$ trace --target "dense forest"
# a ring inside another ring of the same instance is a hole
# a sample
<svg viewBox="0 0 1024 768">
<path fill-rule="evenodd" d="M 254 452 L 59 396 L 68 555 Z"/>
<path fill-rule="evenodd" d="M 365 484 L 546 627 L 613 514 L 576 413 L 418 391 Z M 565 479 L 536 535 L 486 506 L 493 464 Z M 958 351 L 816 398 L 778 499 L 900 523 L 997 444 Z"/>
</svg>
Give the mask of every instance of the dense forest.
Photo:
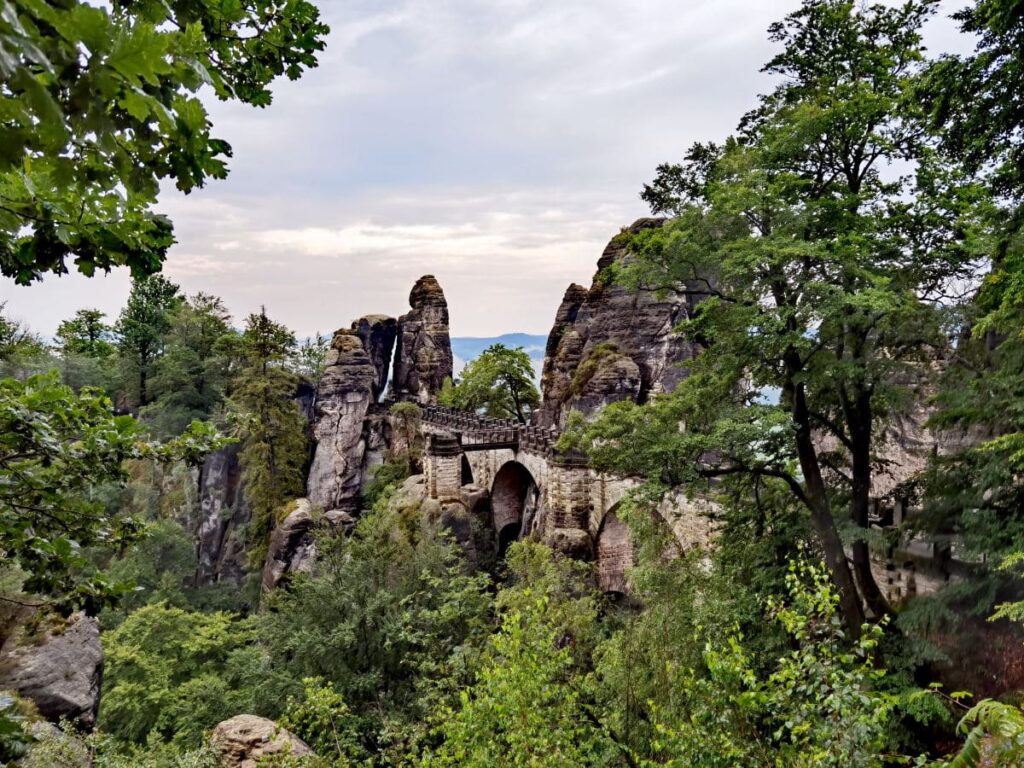
<svg viewBox="0 0 1024 768">
<path fill-rule="evenodd" d="M 937 0 L 871 4 L 842 0 L 807 0 L 767 31 L 778 52 L 764 67 L 773 84 L 727 136 L 713 137 L 660 167 L 639 195 L 661 222 L 620 232 L 613 242 L 627 256 L 602 266 L 596 285 L 688 296 L 693 310 L 674 330 L 695 352 L 673 389 L 568 414 L 555 450 L 636 482 L 621 508 L 634 550 L 626 591 L 604 590 L 589 559 L 567 557 L 538 535 L 473 551 L 408 491 L 424 466 L 423 407 L 437 405 L 525 425 L 545 406 L 526 352 L 496 344 L 422 401 L 396 396 L 380 401 L 389 444 L 338 525 L 324 525 L 314 504 L 315 563 L 266 585 L 274 538 L 305 496 L 317 441 L 307 400 L 323 397 L 337 342 L 319 335 L 301 341 L 268 310 L 234 319 L 216 295 L 187 295 L 160 270 L 174 239 L 172 222 L 152 210 L 163 179 L 185 192 L 224 176 L 232 149 L 214 130 L 197 92 L 267 107 L 273 79 L 315 67 L 327 30 L 305 0 L 248 3 L 9 0 L 0 13 L 0 263 L 5 279 L 27 285 L 69 271 L 132 270 L 131 292 L 117 317 L 82 308 L 46 339 L 0 308 L 0 646 L 37 647 L 97 617 L 103 659 L 98 714 L 48 723 L 29 693 L 0 690 L 0 765 L 189 768 L 246 765 L 211 742 L 211 731 L 238 714 L 274 720 L 281 749 L 257 759 L 264 766 L 707 766 L 1021 766 L 1024 754 L 1024 1 L 975 0 L 954 17 L 976 46 L 969 56 L 931 56 L 921 41 Z M 195 480 L 211 455 L 235 450 L 249 514 L 237 535 L 245 560 L 239 579 L 199 579 Z M 880 582 L 879 555 L 908 540 L 958 564 L 957 578 L 898 600 Z M 679 495 L 701 499 L 716 535 L 708 546 L 683 547 L 657 510 Z M 567 398 L 631 370 L 620 349 L 604 343 L 574 370 Z M 935 442 L 912 471 L 904 471 L 895 447 L 912 422 Z M 486 520 L 473 520 L 472 539 L 492 537 Z"/>
</svg>

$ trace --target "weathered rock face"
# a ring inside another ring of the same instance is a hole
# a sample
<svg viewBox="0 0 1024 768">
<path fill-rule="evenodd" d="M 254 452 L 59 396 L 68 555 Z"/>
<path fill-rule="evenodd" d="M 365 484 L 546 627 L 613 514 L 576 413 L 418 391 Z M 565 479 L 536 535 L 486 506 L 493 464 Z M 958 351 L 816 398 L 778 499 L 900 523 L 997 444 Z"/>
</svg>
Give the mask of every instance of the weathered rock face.
<svg viewBox="0 0 1024 768">
<path fill-rule="evenodd" d="M 232 444 L 207 455 L 200 470 L 199 483 L 198 570 L 197 581 L 202 585 L 225 581 L 240 584 L 244 573 L 246 555 L 244 545 L 239 534 L 252 515 L 244 496 L 239 459 L 240 445 Z"/>
<path fill-rule="evenodd" d="M 378 379 L 377 371 L 358 334 L 351 330 L 339 330 L 335 334 L 326 359 L 326 368 L 318 389 L 313 432 L 316 448 L 307 483 L 308 497 L 312 503 L 324 509 L 353 510 L 359 495 L 367 446 L 364 421 L 374 399 L 373 390 Z"/>
<path fill-rule="evenodd" d="M 315 531 L 316 527 L 350 529 L 356 521 L 346 512 L 337 509 L 317 515 L 308 499 L 297 499 L 294 508 L 272 533 L 262 574 L 262 591 L 266 593 L 277 587 L 287 573 L 309 573 L 313 571 L 316 558 L 316 544 Z"/>
<path fill-rule="evenodd" d="M 379 400 L 387 385 L 394 347 L 398 331 L 398 321 L 394 318 L 383 315 L 369 315 L 353 322 L 352 329 L 359 337 L 377 373 L 377 377 L 373 389 L 373 396 L 375 401 Z"/>
<path fill-rule="evenodd" d="M 267 719 L 253 715 L 243 714 L 231 718 L 218 724 L 213 730 L 210 737 L 210 747 L 220 760 L 223 768 L 256 768 L 262 759 L 277 755 L 300 759 L 314 756 L 313 751 L 298 737 Z"/>
<path fill-rule="evenodd" d="M 34 702 L 42 715 L 53 722 L 63 718 L 75 721 L 87 730 L 93 728 L 99 705 L 103 663 L 103 657 L 98 620 L 78 613 L 58 630 L 51 629 L 40 639 L 26 639 L 19 631 L 9 637 L 0 651 L 0 689 L 13 690 L 21 696 Z"/>
<path fill-rule="evenodd" d="M 453 376 L 453 360 L 449 331 L 449 315 L 447 303 L 440 285 L 431 274 L 418 279 L 410 295 L 411 311 L 398 319 L 398 342 L 395 355 L 392 390 L 397 399 L 411 399 L 421 404 L 436 403 L 437 395 L 445 379 Z"/>
<path fill-rule="evenodd" d="M 622 237 L 615 237 L 606 247 L 598 263 L 598 271 L 589 290 L 577 285 L 570 286 L 558 310 L 548 342 L 542 376 L 543 403 L 535 418 L 539 426 L 563 426 L 569 411 L 575 409 L 590 415 L 611 402 L 626 399 L 644 402 L 653 394 L 671 391 L 687 373 L 682 364 L 694 357 L 695 347 L 674 330 L 676 326 L 691 315 L 699 298 L 683 288 L 662 295 L 646 290 L 636 291 L 608 282 L 605 270 L 616 262 L 623 263 L 630 259 Z M 664 225 L 665 219 L 639 219 L 628 230 L 633 233 Z"/>
</svg>

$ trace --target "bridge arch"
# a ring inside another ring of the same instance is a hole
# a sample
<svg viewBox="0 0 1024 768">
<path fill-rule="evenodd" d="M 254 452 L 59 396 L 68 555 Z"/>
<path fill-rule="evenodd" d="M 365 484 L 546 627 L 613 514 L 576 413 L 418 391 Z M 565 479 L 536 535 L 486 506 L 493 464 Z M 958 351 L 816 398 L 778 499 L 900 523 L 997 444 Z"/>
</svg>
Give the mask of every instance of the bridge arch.
<svg viewBox="0 0 1024 768">
<path fill-rule="evenodd" d="M 465 453 L 461 455 L 460 471 L 461 477 L 461 483 L 463 486 L 475 483 L 471 465 Z"/>
<path fill-rule="evenodd" d="M 596 536 L 595 547 L 598 583 L 602 592 L 617 596 L 625 595 L 628 591 L 627 584 L 627 572 L 635 563 L 635 552 L 631 534 L 628 526 L 617 514 L 621 504 L 616 504 L 603 516 Z"/>
<path fill-rule="evenodd" d="M 507 461 L 496 473 L 491 489 L 490 495 L 493 524 L 496 532 L 498 553 L 499 557 L 503 556 L 509 545 L 520 537 L 524 523 L 529 521 L 537 507 L 539 498 L 539 487 L 533 476 L 527 468 L 517 461 Z"/>
</svg>

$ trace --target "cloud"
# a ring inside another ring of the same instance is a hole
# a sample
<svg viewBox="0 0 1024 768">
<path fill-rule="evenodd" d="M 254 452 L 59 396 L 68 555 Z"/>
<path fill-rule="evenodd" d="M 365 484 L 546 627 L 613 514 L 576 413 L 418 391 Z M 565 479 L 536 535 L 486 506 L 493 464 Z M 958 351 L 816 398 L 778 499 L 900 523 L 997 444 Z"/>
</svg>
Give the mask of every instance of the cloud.
<svg viewBox="0 0 1024 768">
<path fill-rule="evenodd" d="M 758 70 L 773 52 L 765 33 L 768 24 L 799 5 L 796 0 L 492 0 L 320 0 L 332 32 L 319 67 L 297 81 L 275 84 L 273 106 L 264 110 L 209 100 L 215 132 L 233 145 L 230 177 L 185 197 L 167 187 L 160 207 L 175 219 L 177 240 L 165 270 L 189 292 L 201 290 L 221 295 L 238 318 L 263 306 L 302 336 L 341 327 L 363 313 L 405 311 L 410 286 L 421 274 L 435 273 L 447 293 L 456 335 L 491 336 L 510 331 L 547 333 L 566 285 L 589 282 L 606 240 L 645 211 L 637 193 L 659 162 L 678 158 L 692 141 L 723 138 L 771 82 Z M 0 299 L 45 334 L 81 306 L 98 306 L 115 314 L 128 290 L 124 272 L 109 279 L 64 278 L 25 290 L 0 283 Z M 940 51 L 959 40 L 944 22 L 933 46 Z"/>
</svg>

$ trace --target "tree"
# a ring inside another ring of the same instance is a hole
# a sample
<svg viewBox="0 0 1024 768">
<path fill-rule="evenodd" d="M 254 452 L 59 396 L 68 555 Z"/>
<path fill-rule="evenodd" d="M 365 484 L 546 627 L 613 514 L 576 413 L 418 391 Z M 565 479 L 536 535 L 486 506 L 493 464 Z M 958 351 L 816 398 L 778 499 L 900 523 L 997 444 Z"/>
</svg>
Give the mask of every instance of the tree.
<svg viewBox="0 0 1024 768">
<path fill-rule="evenodd" d="M 95 491 L 106 483 L 122 483 L 127 479 L 123 463 L 128 458 L 152 458 L 164 461 L 182 460 L 194 464 L 204 452 L 220 445 L 211 426 L 196 424 L 179 439 L 163 446 L 143 442 L 132 417 L 112 415 L 110 400 L 89 390 L 77 395 L 53 374 L 31 377 L 23 383 L 10 378 L 0 381 L 0 563 L 16 565 L 24 574 L 23 591 L 51 599 L 56 608 L 66 613 L 80 606 L 93 613 L 114 600 L 125 586 L 111 583 L 103 574 L 91 571 L 81 549 L 100 543 L 116 549 L 137 536 L 141 524 L 128 514 L 107 512 Z"/>
<path fill-rule="evenodd" d="M 151 399 L 148 383 L 156 361 L 163 351 L 165 334 L 171 329 L 171 312 L 180 305 L 179 287 L 160 275 L 134 279 L 127 302 L 118 319 L 115 329 L 117 335 L 119 352 L 129 375 L 135 379 L 132 395 L 134 402 L 140 407 L 147 405 Z"/>
<path fill-rule="evenodd" d="M 60 323 L 55 334 L 56 347 L 63 354 L 83 355 L 94 358 L 108 358 L 115 352 L 116 348 L 113 343 L 113 329 L 103 321 L 105 314 L 97 309 L 79 309 L 73 317 Z"/>
<path fill-rule="evenodd" d="M 975 54 L 968 56 L 945 56 L 930 66 L 919 91 L 936 126 L 940 128 L 951 155 L 963 161 L 971 171 L 989 173 L 995 190 L 1020 202 L 1024 193 L 1024 144 L 1021 140 L 1021 129 L 1024 124 L 1024 108 L 1019 97 L 1024 87 L 1024 4 L 1021 0 L 977 0 L 974 4 L 956 13 L 953 17 L 960 22 L 962 31 L 978 38 Z"/>
<path fill-rule="evenodd" d="M 142 745 L 152 738 L 156 743 L 169 742 L 186 747 L 200 747 L 205 732 L 219 722 L 241 712 L 259 709 L 255 699 L 259 672 L 258 654 L 252 646 L 256 638 L 254 622 L 224 612 L 198 613 L 160 603 L 141 607 L 104 637 L 104 706 L 100 713 L 100 727 L 123 742 Z"/>
<path fill-rule="evenodd" d="M 253 0 L 243 3 L 216 4 L 187 0 L 170 4 L 123 2 L 104 7 L 74 0 L 58 4 L 11 0 L 0 22 L 0 96 L 4 118 L 0 131 L 0 272 L 26 285 L 48 272 L 65 273 L 69 257 L 84 275 L 126 264 L 137 278 L 158 271 L 173 239 L 171 221 L 152 211 L 160 181 L 166 179 L 186 194 L 211 178 L 225 178 L 231 145 L 213 136 L 207 113 L 196 93 L 207 84 L 221 100 L 235 100 L 261 107 L 271 103 L 270 83 L 283 74 L 294 80 L 315 63 L 329 28 L 320 23 L 317 9 L 304 0 Z"/>
<path fill-rule="evenodd" d="M 958 320 L 962 333 L 937 395 L 939 409 L 933 420 L 935 427 L 958 429 L 990 438 L 934 461 L 925 496 L 928 527 L 959 533 L 969 549 L 986 554 L 993 563 L 1024 546 L 1020 538 L 1024 492 L 1020 471 L 1024 463 L 1024 139 L 1024 111 L 1019 96 L 1024 86 L 1024 3 L 1019 0 L 981 0 L 956 14 L 964 32 L 979 36 L 974 55 L 942 58 L 927 69 L 920 91 L 947 150 L 990 187 L 1001 206 L 995 213 L 994 235 L 988 251 L 991 267 L 973 296 L 962 305 Z M 990 571 L 971 581 L 977 585 L 1005 579 L 999 571 Z"/>
<path fill-rule="evenodd" d="M 808 513 L 837 590 L 848 626 L 856 634 L 865 619 L 860 594 L 876 616 L 888 608 L 871 574 L 866 530 L 872 485 L 881 455 L 882 426 L 903 409 L 947 347 L 941 308 L 952 284 L 971 278 L 980 247 L 982 191 L 963 181 L 941 162 L 922 127 L 910 90 L 922 56 L 919 29 L 935 2 L 909 2 L 895 8 L 834 0 L 805 0 L 801 8 L 771 27 L 771 37 L 785 47 L 764 69 L 782 80 L 740 124 L 740 137 L 728 140 L 709 163 L 706 149 L 692 152 L 685 183 L 679 186 L 679 217 L 663 228 L 641 232 L 631 245 L 639 257 L 621 276 L 627 283 L 654 287 L 688 285 L 702 302 L 682 332 L 705 348 L 676 392 L 643 408 L 622 403 L 607 409 L 590 433 L 597 458 L 616 468 L 645 473 L 656 483 L 706 489 L 707 479 L 733 478 L 726 487 L 753 500 L 760 482 L 780 483 Z M 834 514 L 845 505 L 853 522 L 851 571 Z M 905 162 L 912 170 L 903 177 L 888 178 L 886 167 Z M 779 392 L 777 404 L 762 393 Z"/>
<path fill-rule="evenodd" d="M 457 707 L 447 703 L 434 714 L 442 744 L 422 761 L 423 766 L 515 766 L 520 767 L 614 765 L 615 744 L 598 716 L 587 676 L 597 637 L 598 601 L 589 589 L 585 566 L 560 557 L 542 545 L 517 541 L 507 555 L 511 579 L 496 595 L 497 625 L 486 643 L 473 683 L 460 692 Z"/>
<path fill-rule="evenodd" d="M 360 519 L 351 535 L 321 535 L 317 541 L 319 555 L 315 576 L 295 575 L 287 590 L 277 589 L 267 597 L 266 609 L 259 617 L 258 634 L 271 657 L 271 665 L 281 696 L 293 691 L 303 678 L 318 678 L 333 689 L 359 723 L 360 748 L 378 757 L 373 765 L 402 765 L 422 748 L 429 713 L 452 698 L 455 689 L 468 682 L 468 670 L 490 626 L 489 578 L 482 573 L 468 573 L 461 550 L 443 531 L 424 524 L 418 506 L 384 494 Z M 308 734 L 320 741 L 327 734 Z"/>
<path fill-rule="evenodd" d="M 891 754 L 887 748 L 887 729 L 896 716 L 897 697 L 878 690 L 885 673 L 874 666 L 873 657 L 882 633 L 878 626 L 860 638 L 851 653 L 844 646 L 843 620 L 825 568 L 801 563 L 794 566 L 788 580 L 789 602 L 772 604 L 770 611 L 791 637 L 792 648 L 775 662 L 770 674 L 760 675 L 743 649 L 743 637 L 707 637 L 703 654 L 704 675 L 683 667 L 674 673 L 680 678 L 673 689 L 687 715 L 676 723 L 658 723 L 661 759 L 640 763 L 646 768 L 661 765 L 676 768 L 724 768 L 737 765 L 782 765 L 797 768 L 865 768 L 909 762 L 909 758 Z"/>
<path fill-rule="evenodd" d="M 36 361 L 46 358 L 46 348 L 41 338 L 29 330 L 24 323 L 5 315 L 6 302 L 0 302 L 0 369 L 7 375 L 24 375 Z"/>
<path fill-rule="evenodd" d="M 143 419 L 153 426 L 158 434 L 169 435 L 179 434 L 193 419 L 209 419 L 223 403 L 232 372 L 238 338 L 231 326 L 231 317 L 220 298 L 202 292 L 177 303 L 169 315 L 167 332 L 162 336 L 163 352 L 154 362 L 148 388 L 152 403 L 142 411 Z"/>
<path fill-rule="evenodd" d="M 295 349 L 295 337 L 287 328 L 271 320 L 262 308 L 260 313 L 249 315 L 239 348 L 245 365 L 236 380 L 230 404 L 235 422 L 235 435 L 242 443 L 240 459 L 247 498 L 251 504 L 250 545 L 253 562 L 262 563 L 269 537 L 280 511 L 287 502 L 304 493 L 304 469 L 307 459 L 306 423 L 295 400 L 297 377 L 283 366 Z"/>
<path fill-rule="evenodd" d="M 535 373 L 529 356 L 522 348 L 510 349 L 499 343 L 491 346 L 467 365 L 451 393 L 450 402 L 452 407 L 484 413 L 494 418 L 510 418 L 526 423 L 532 410 L 540 405 L 540 394 L 534 381 Z"/>
<path fill-rule="evenodd" d="M 295 367 L 298 373 L 308 379 L 314 387 L 318 387 L 324 372 L 326 355 L 331 340 L 317 332 L 314 336 L 305 339 L 298 348 L 294 357 Z"/>
<path fill-rule="evenodd" d="M 81 309 L 71 318 L 61 322 L 55 335 L 55 348 L 60 358 L 60 368 L 64 382 L 77 390 L 88 385 L 111 391 L 116 380 L 114 366 L 116 347 L 112 328 L 103 321 L 104 313 L 94 309 Z"/>
</svg>

